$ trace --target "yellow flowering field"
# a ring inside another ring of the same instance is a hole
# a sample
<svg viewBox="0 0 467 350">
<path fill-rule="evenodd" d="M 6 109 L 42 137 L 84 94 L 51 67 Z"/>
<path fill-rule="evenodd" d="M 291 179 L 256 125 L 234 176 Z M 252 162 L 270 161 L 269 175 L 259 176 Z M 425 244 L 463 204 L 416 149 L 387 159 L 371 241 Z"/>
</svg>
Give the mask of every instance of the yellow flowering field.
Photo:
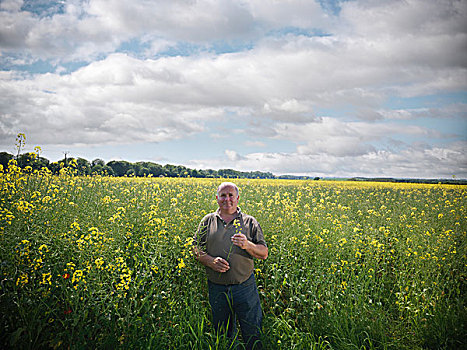
<svg viewBox="0 0 467 350">
<path fill-rule="evenodd" d="M 135 349 L 225 349 L 227 342 L 212 333 L 204 269 L 191 256 L 192 237 L 202 216 L 216 209 L 215 192 L 221 179 L 79 177 L 65 169 L 56 177 L 45 171 L 22 171 L 12 163 L 7 171 L 0 171 L 0 347 L 24 349 L 130 348 Z M 466 186 L 292 180 L 238 180 L 241 209 L 256 217 L 262 226 L 269 249 L 269 259 L 256 262 L 256 274 L 264 315 L 263 329 L 265 349 L 454 349 L 466 346 Z"/>
</svg>

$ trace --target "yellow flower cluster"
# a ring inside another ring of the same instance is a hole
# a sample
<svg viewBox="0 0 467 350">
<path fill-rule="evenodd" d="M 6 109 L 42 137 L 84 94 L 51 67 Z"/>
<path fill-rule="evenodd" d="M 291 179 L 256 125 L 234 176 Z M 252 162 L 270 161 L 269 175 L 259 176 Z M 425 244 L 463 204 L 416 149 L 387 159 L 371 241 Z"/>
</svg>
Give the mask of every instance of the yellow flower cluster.
<svg viewBox="0 0 467 350">
<path fill-rule="evenodd" d="M 413 325 L 428 317 L 443 301 L 448 305 L 445 289 L 455 294 L 461 280 L 460 271 L 466 270 L 466 187 L 457 186 L 345 182 L 331 181 L 245 180 L 237 179 L 242 195 L 241 210 L 256 217 L 261 224 L 269 249 L 269 258 L 264 261 L 255 261 L 255 270 L 266 317 L 284 316 L 293 327 L 314 323 L 313 317 L 328 317 L 341 310 L 350 312 L 379 302 L 403 320 L 410 318 Z M 45 171 L 22 172 L 13 161 L 8 169 L 0 172 L 0 233 L 3 249 L 1 272 L 11 283 L 14 293 L 23 289 L 43 304 L 52 303 L 52 296 L 61 299 L 49 308 L 63 307 L 62 314 L 53 316 L 55 320 L 87 307 L 90 300 L 105 300 L 120 313 L 115 319 L 122 323 L 120 315 L 143 306 L 148 314 L 154 313 L 154 319 L 167 316 L 175 318 L 183 301 L 183 293 L 191 288 L 200 289 L 205 285 L 202 269 L 191 257 L 193 235 L 202 217 L 218 208 L 214 196 L 220 179 L 198 179 L 79 177 L 64 168 L 60 176 L 53 176 Z M 115 316 L 104 305 L 100 305 L 99 312 L 109 312 L 109 319 Z M 234 223 L 236 232 L 241 232 L 240 221 Z M 168 310 L 165 315 L 156 315 L 161 308 Z M 139 323 L 137 315 L 130 322 Z"/>
</svg>

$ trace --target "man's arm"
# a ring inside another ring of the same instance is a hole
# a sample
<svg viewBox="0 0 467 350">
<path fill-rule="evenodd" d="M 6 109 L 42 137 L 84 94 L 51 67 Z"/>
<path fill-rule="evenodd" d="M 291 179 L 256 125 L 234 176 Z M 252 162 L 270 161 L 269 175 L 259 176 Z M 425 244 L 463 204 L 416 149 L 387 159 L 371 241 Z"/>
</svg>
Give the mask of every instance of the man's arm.
<svg viewBox="0 0 467 350">
<path fill-rule="evenodd" d="M 224 259 L 220 257 L 214 257 L 206 253 L 202 248 L 205 244 L 207 233 L 207 221 L 203 220 L 199 225 L 198 230 L 193 239 L 193 255 L 199 262 L 205 266 L 210 268 L 215 271 L 222 273 L 228 271 L 230 267 L 229 263 Z"/>
<path fill-rule="evenodd" d="M 255 258 L 265 260 L 268 256 L 268 247 L 262 244 L 256 244 L 248 240 L 246 236 L 242 233 L 238 233 L 232 236 L 232 243 L 247 251 L 249 254 Z"/>
<path fill-rule="evenodd" d="M 205 252 L 202 251 L 195 246 L 193 248 L 194 255 L 197 260 L 203 265 L 208 267 L 217 272 L 221 272 L 222 273 L 228 271 L 230 268 L 229 263 L 224 259 L 220 257 L 213 257 Z"/>
</svg>

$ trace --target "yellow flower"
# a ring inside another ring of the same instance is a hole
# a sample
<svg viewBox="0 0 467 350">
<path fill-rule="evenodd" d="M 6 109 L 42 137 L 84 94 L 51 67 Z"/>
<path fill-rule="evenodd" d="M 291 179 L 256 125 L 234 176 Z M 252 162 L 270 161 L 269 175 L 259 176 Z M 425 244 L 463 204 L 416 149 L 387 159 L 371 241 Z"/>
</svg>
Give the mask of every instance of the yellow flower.
<svg viewBox="0 0 467 350">
<path fill-rule="evenodd" d="M 95 263 L 98 269 L 103 269 L 102 265 L 104 264 L 104 260 L 101 258 L 97 258 L 95 261 Z"/>
<path fill-rule="evenodd" d="M 43 273 L 42 276 L 42 282 L 39 283 L 45 285 L 48 285 L 46 284 L 51 285 L 51 273 Z"/>
<path fill-rule="evenodd" d="M 17 287 L 19 285 L 21 285 L 22 288 L 25 284 L 29 283 L 28 282 L 28 275 L 26 273 L 22 272 L 20 276 L 17 280 L 16 283 Z"/>
<path fill-rule="evenodd" d="M 82 270 L 75 270 L 72 277 L 72 284 L 80 282 L 83 278 L 83 274 L 84 275 Z M 75 284 L 74 288 L 77 289 L 77 287 Z"/>
<path fill-rule="evenodd" d="M 177 268 L 179 269 L 181 269 L 187 266 L 185 264 L 183 258 L 179 258 L 178 260 L 179 262 Z"/>
</svg>

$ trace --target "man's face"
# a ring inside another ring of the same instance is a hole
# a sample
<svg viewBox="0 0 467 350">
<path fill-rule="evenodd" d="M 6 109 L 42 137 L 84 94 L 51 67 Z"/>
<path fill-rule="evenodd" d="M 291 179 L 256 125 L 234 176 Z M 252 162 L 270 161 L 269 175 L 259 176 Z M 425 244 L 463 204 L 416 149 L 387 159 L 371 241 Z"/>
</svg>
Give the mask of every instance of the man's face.
<svg viewBox="0 0 467 350">
<path fill-rule="evenodd" d="M 220 210 L 232 214 L 237 210 L 237 208 L 239 197 L 234 187 L 230 186 L 226 186 L 221 189 L 221 190 L 216 196 L 216 197 Z"/>
</svg>

